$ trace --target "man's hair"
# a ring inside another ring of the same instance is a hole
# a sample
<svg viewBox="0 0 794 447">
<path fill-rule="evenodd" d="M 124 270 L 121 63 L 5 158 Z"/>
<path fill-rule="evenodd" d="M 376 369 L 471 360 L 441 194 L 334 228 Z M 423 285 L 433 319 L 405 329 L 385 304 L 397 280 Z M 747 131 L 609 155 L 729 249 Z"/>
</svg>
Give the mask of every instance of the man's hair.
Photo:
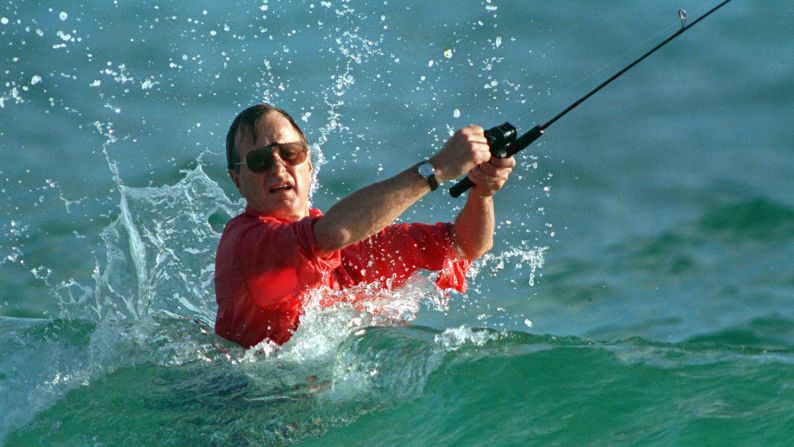
<svg viewBox="0 0 794 447">
<path fill-rule="evenodd" d="M 238 133 L 249 131 L 252 141 L 256 140 L 256 126 L 260 119 L 272 112 L 278 113 L 288 120 L 300 136 L 303 143 L 308 147 L 308 141 L 303 132 L 292 117 L 285 111 L 275 106 L 266 103 L 262 103 L 250 107 L 239 113 L 232 123 L 228 131 L 226 138 L 226 152 L 228 169 L 236 169 L 239 173 L 239 164 L 240 160 L 237 152 L 236 141 Z"/>
</svg>

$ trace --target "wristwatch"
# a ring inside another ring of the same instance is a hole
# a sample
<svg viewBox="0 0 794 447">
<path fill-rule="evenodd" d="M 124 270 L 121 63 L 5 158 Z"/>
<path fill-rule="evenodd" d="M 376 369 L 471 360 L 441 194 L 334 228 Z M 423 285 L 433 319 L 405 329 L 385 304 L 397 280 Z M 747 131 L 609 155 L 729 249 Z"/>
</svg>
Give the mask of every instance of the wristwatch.
<svg viewBox="0 0 794 447">
<path fill-rule="evenodd" d="M 429 161 L 430 160 L 425 160 L 417 165 L 416 168 L 419 175 L 426 179 L 430 187 L 431 191 L 435 191 L 438 188 L 439 184 L 435 174 L 435 170 L 433 166 Z"/>
</svg>

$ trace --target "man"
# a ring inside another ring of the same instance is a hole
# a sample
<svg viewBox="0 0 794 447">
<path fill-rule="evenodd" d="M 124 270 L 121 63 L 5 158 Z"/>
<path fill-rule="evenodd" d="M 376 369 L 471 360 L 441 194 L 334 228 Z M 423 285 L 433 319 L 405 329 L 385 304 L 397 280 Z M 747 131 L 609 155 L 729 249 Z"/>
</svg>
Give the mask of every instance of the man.
<svg viewBox="0 0 794 447">
<path fill-rule="evenodd" d="M 300 128 L 284 110 L 261 103 L 242 111 L 231 124 L 226 141 L 228 173 L 247 204 L 245 211 L 227 224 L 218 247 L 215 275 L 216 298 L 219 306 L 215 329 L 217 334 L 248 348 L 266 339 L 281 345 L 288 340 L 297 328 L 304 301 L 309 291 L 324 287 L 339 291 L 363 283 L 376 283 L 389 288 L 400 287 L 416 269 L 440 270 L 436 283 L 440 287 L 465 291 L 465 271 L 471 261 L 479 257 L 492 247 L 494 226 L 493 196 L 505 183 L 515 163 L 513 158 L 492 160 L 482 127 L 471 126 L 458 130 L 432 158 L 409 168 L 393 177 L 358 190 L 338 202 L 325 213 L 308 207 L 312 169 L 307 140 Z M 391 224 L 401 213 L 444 181 L 456 179 L 467 173 L 475 185 L 454 224 Z"/>
</svg>

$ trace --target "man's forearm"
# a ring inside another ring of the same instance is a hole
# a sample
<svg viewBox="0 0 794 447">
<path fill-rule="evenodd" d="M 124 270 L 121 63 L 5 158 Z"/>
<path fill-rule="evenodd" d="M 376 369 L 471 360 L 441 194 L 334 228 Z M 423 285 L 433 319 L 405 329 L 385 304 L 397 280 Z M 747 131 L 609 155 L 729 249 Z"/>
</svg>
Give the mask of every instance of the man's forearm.
<svg viewBox="0 0 794 447">
<path fill-rule="evenodd" d="M 340 249 L 375 234 L 395 220 L 400 214 L 431 190 L 427 182 L 414 168 L 409 168 L 398 175 L 355 191 L 334 205 L 314 226 L 314 233 L 319 251 L 325 253 Z"/>
<path fill-rule="evenodd" d="M 431 190 L 426 179 L 421 176 L 415 168 L 410 168 L 393 177 L 361 189 L 348 196 L 329 209 L 326 215 L 314 224 L 314 233 L 319 251 L 325 253 L 340 249 L 371 236 L 392 222 L 405 210 Z M 487 161 L 491 156 L 482 128 L 478 126 L 468 126 L 455 132 L 445 144 L 443 148 L 429 160 L 434 168 L 437 181 L 442 182 L 460 177 L 471 171 L 474 167 Z M 492 222 L 492 205 L 490 205 Z"/>
<path fill-rule="evenodd" d="M 492 248 L 495 224 L 493 196 L 482 197 L 471 191 L 468 196 L 466 204 L 457 217 L 454 225 L 453 236 L 460 254 L 467 259 L 472 260 L 477 259 Z"/>
</svg>

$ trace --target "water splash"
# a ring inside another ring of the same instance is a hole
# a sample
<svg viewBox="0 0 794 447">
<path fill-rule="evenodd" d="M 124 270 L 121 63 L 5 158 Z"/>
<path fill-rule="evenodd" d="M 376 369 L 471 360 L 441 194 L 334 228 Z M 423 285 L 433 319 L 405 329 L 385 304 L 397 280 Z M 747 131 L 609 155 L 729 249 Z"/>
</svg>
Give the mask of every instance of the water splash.
<svg viewBox="0 0 794 447">
<path fill-rule="evenodd" d="M 434 342 L 447 351 L 454 352 L 468 345 L 480 347 L 485 345 L 488 341 L 495 341 L 499 340 L 499 335 L 485 330 L 474 330 L 465 326 L 447 329 L 441 333 L 434 336 Z"/>
<path fill-rule="evenodd" d="M 314 295 L 300 329 L 286 346 L 263 345 L 246 352 L 211 335 L 215 308 L 212 280 L 214 253 L 224 222 L 242 209 L 242 201 L 230 199 L 214 179 L 220 155 L 205 148 L 218 147 L 229 113 L 261 99 L 278 104 L 302 118 L 314 145 L 312 200 L 320 202 L 349 191 L 334 184 L 336 177 L 355 177 L 355 188 L 390 174 L 391 167 L 440 148 L 449 130 L 461 126 L 460 120 L 480 120 L 473 110 L 498 115 L 509 103 L 528 100 L 521 77 L 501 55 L 513 42 L 497 29 L 494 13 L 441 20 L 449 32 L 417 40 L 415 22 L 393 18 L 407 4 L 382 14 L 371 14 L 387 5 L 323 1 L 308 10 L 290 2 L 242 4 L 243 13 L 209 6 L 205 9 L 169 4 L 140 9 L 114 2 L 99 12 L 80 4 L 65 11 L 16 2 L 1 19 L 0 36 L 8 40 L 9 68 L 1 75 L 0 108 L 9 124 L 0 129 L 0 136 L 35 116 L 49 115 L 72 125 L 65 136 L 53 132 L 38 146 L 57 146 L 64 160 L 78 159 L 100 173 L 102 188 L 70 182 L 69 166 L 39 165 L 5 182 L 3 209 L 18 209 L 13 180 L 29 181 L 40 171 L 58 210 L 67 212 L 75 236 L 67 241 L 86 255 L 70 269 L 31 255 L 48 235 L 35 233 L 38 222 L 23 212 L 5 223 L 1 264 L 29 272 L 58 305 L 55 322 L 35 319 L 8 332 L 25 343 L 7 343 L 1 371 L 29 364 L 38 365 L 36 374 L 2 378 L 3 391 L 18 390 L 8 402 L 27 402 L 27 415 L 4 406 L 0 438 L 77 388 L 96 386 L 96 379 L 136 365 L 158 365 L 164 371 L 200 370 L 199 377 L 241 375 L 257 385 L 237 396 L 249 404 L 297 399 L 301 392 L 284 392 L 277 385 L 288 383 L 307 389 L 329 384 L 308 402 L 332 402 L 313 412 L 297 407 L 298 423 L 324 415 L 319 430 L 355 419 L 361 409 L 415 398 L 449 350 L 427 332 L 407 327 L 422 306 L 444 311 L 448 302 L 425 276 L 417 276 L 398 292 L 364 286 L 348 293 L 368 296 L 367 302 L 344 302 L 324 309 Z M 506 269 L 505 262 L 518 260 L 531 267 L 530 283 L 542 262 L 514 251 L 484 259 L 472 272 Z M 291 421 L 276 418 L 274 430 L 288 439 Z M 319 175 L 332 162 L 331 171 L 321 184 Z M 156 40 L 168 35 L 166 47 Z"/>
<path fill-rule="evenodd" d="M 214 251 L 220 236 L 218 226 L 241 208 L 241 202 L 232 203 L 219 186 L 204 173 L 200 160 L 194 169 L 183 172 L 184 176 L 177 184 L 162 187 L 134 188 L 125 185 L 120 176 L 117 162 L 110 157 L 110 147 L 117 142 L 112 126 L 96 123 L 97 130 L 108 138 L 102 148 L 119 195 L 119 214 L 116 220 L 104 229 L 101 234 L 106 250 L 106 260 L 94 268 L 94 286 L 89 288 L 73 280 L 65 282 L 59 288 L 63 317 L 89 317 L 98 321 L 108 318 L 115 320 L 137 320 L 159 313 L 194 319 L 210 325 L 214 320 Z M 85 315 L 85 304 L 90 302 L 93 315 Z"/>
<path fill-rule="evenodd" d="M 535 247 L 530 249 L 518 247 L 514 247 L 506 251 L 496 254 L 488 253 L 473 265 L 467 273 L 467 277 L 474 279 L 482 273 L 486 273 L 490 275 L 495 276 L 510 266 L 515 270 L 528 274 L 527 282 L 530 286 L 534 286 L 538 269 L 542 268 L 545 261 L 544 254 L 550 247 Z M 526 273 L 526 267 L 530 270 Z"/>
</svg>

